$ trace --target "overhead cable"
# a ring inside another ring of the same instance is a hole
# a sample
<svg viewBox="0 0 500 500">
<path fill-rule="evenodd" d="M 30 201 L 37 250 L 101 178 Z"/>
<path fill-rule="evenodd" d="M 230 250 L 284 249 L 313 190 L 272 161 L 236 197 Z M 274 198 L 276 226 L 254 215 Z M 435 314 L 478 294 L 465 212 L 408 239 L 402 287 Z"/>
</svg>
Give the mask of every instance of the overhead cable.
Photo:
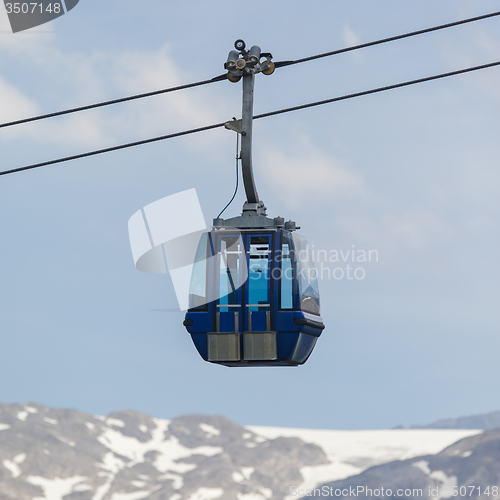
<svg viewBox="0 0 500 500">
<path fill-rule="evenodd" d="M 323 100 L 270 112 L 256 115 L 252 118 L 256 119 L 263 118 L 276 115 L 317 106 L 330 103 L 381 92 L 407 86 L 448 77 L 456 75 L 484 69 L 500 65 L 500 61 L 495 62 L 482 65 L 459 70 L 441 74 L 418 79 L 364 91 L 333 98 Z"/>
<path fill-rule="evenodd" d="M 8 174 L 42 167 L 53 164 L 60 163 L 81 158 L 87 157 L 118 150 L 159 141 L 212 129 L 224 126 L 224 123 L 220 123 L 189 130 L 166 135 L 125 144 L 102 149 L 49 161 L 4 171 L 0 171 L 0 175 L 4 175 Z"/>
<path fill-rule="evenodd" d="M 252 119 L 258 119 L 325 104 L 349 99 L 421 83 L 475 71 L 493 67 L 500 65 L 500 61 L 490 63 L 427 77 L 373 89 L 315 102 L 296 106 L 266 113 L 255 115 Z M 0 175 L 4 175 L 64 162 L 76 159 L 95 155 L 127 148 L 186 135 L 217 128 L 224 126 L 225 122 L 215 124 L 175 133 L 116 146 L 49 161 L 4 171 L 0 171 Z"/>
<path fill-rule="evenodd" d="M 287 61 L 274 62 L 276 68 L 292 65 L 360 49 L 423 34 L 473 22 L 493 17 L 500 15 L 500 11 L 437 26 L 382 39 L 340 49 L 299 59 Z M 179 86 L 130 96 L 65 110 L 13 121 L 0 124 L 0 128 L 32 122 L 44 119 L 78 112 L 119 103 L 190 88 L 225 80 L 228 76 L 224 74 L 211 79 Z"/>
<path fill-rule="evenodd" d="M 227 74 L 223 74 L 211 79 L 164 89 L 149 92 L 126 97 L 98 103 L 93 104 L 69 109 L 57 112 L 41 115 L 0 124 L 0 128 L 32 122 L 48 118 L 69 114 L 91 109 L 143 98 L 176 91 L 200 86 L 228 79 L 227 78 Z"/>
<path fill-rule="evenodd" d="M 297 64 L 352 51 L 389 42 L 411 37 L 418 35 L 440 30 L 477 21 L 493 17 L 500 15 L 500 11 L 462 20 L 424 29 L 369 42 L 328 52 L 299 59 L 286 61 L 274 62 L 276 68 Z"/>
</svg>

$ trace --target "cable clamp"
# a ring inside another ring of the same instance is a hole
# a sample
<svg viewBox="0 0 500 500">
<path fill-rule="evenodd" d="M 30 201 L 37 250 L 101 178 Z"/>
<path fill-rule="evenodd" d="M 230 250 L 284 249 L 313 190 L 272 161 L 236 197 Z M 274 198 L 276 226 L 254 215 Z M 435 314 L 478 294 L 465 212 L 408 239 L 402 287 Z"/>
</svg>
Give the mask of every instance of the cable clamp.
<svg viewBox="0 0 500 500">
<path fill-rule="evenodd" d="M 239 134 L 245 135 L 243 134 L 242 125 L 242 120 L 237 120 L 233 116 L 233 121 L 229 121 L 225 123 L 224 122 L 224 127 L 229 130 L 233 130 Z"/>
</svg>

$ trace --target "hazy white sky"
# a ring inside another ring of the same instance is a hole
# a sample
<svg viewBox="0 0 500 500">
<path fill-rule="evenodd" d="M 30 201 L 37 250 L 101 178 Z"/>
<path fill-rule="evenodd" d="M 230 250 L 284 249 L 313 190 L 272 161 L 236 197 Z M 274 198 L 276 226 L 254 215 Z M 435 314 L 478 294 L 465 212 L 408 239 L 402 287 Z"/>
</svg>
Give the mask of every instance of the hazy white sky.
<svg viewBox="0 0 500 500">
<path fill-rule="evenodd" d="M 316 250 L 378 250 L 378 262 L 365 263 L 365 280 L 324 280 L 320 283 L 326 328 L 310 360 L 300 368 L 232 369 L 203 363 L 182 324 L 183 313 L 156 311 L 178 307 L 169 277 L 142 274 L 135 270 L 128 241 L 127 220 L 139 208 L 170 194 L 196 187 L 207 223 L 226 205 L 234 188 L 235 133 L 221 129 L 0 178 L 0 402 L 35 402 L 60 407 L 74 407 L 97 415 L 128 408 L 167 418 L 187 413 L 218 413 L 244 424 L 355 429 L 389 427 L 499 409 L 500 377 L 499 293 L 500 67 L 257 121 L 254 127 L 254 159 L 256 183 L 270 215 L 295 220 Z M 81 0 L 77 8 L 53 22 L 13 36 L 4 9 L 0 6 L 0 122 L 213 77 L 224 72 L 223 64 L 237 37 L 273 53 L 275 61 L 293 59 L 498 10 L 498 2 L 471 0 L 392 0 L 252 2 L 245 5 L 227 1 L 142 2 Z M 258 113 L 500 60 L 500 17 L 460 27 L 279 70 L 256 78 L 255 109 Z M 240 117 L 241 85 L 220 82 L 196 89 L 0 130 L 1 170 Z M 243 201 L 243 189 L 225 216 L 238 215 Z M 332 269 L 345 264 L 326 263 Z"/>
</svg>

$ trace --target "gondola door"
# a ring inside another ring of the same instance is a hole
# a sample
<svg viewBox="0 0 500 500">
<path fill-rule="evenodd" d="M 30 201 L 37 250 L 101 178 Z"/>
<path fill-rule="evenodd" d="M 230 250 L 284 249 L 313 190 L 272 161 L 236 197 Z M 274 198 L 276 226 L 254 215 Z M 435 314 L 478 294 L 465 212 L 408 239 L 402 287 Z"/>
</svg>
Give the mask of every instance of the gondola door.
<svg viewBox="0 0 500 500">
<path fill-rule="evenodd" d="M 209 361 L 239 361 L 241 357 L 241 344 L 240 340 L 242 325 L 242 285 L 246 276 L 243 241 L 241 235 L 218 235 L 217 240 L 216 291 L 214 330 L 208 337 L 208 351 Z"/>
<path fill-rule="evenodd" d="M 271 305 L 272 289 L 271 271 L 272 257 L 272 234 L 248 234 L 246 244 L 246 258 L 248 275 L 245 287 L 244 306 L 243 359 L 249 361 L 260 361 L 277 359 L 276 334 L 272 329 L 272 309 Z"/>
</svg>

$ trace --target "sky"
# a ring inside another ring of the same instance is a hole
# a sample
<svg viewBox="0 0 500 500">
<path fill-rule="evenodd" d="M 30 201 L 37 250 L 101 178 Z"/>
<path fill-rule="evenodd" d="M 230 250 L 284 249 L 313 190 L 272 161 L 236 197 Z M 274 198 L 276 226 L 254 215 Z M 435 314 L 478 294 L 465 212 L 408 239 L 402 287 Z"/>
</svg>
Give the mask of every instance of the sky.
<svg viewBox="0 0 500 500">
<path fill-rule="evenodd" d="M 499 260 L 500 170 L 500 67 L 263 119 L 253 125 L 255 183 L 270 215 L 295 220 L 316 251 L 375 250 L 378 258 L 363 264 L 364 279 L 321 279 L 322 314 L 326 327 L 310 359 L 302 367 L 234 369 L 203 362 L 184 328 L 169 275 L 142 274 L 134 268 L 127 232 L 128 219 L 140 208 L 166 196 L 195 187 L 208 225 L 228 202 L 234 190 L 236 134 L 224 128 L 0 177 L 0 403 L 30 402 L 100 414 L 129 409 L 164 418 L 196 413 L 225 415 L 240 424 L 335 429 L 373 429 L 422 424 L 445 418 L 500 410 Z M 52 22 L 12 35 L 4 7 L 0 6 L 0 122 L 212 78 L 224 72 L 223 64 L 238 37 L 273 54 L 275 61 L 299 58 L 499 10 L 497 0 L 357 0 L 353 2 L 334 0 L 238 3 L 226 1 L 142 2 L 81 0 L 72 11 Z M 255 114 L 500 60 L 500 17 L 277 70 L 272 76 L 256 76 Z M 0 168 L 4 170 L 241 117 L 241 85 L 224 81 L 206 86 L 0 130 Z M 242 188 L 224 217 L 238 216 L 245 198 Z M 347 264 L 326 262 L 330 271 Z"/>
</svg>

